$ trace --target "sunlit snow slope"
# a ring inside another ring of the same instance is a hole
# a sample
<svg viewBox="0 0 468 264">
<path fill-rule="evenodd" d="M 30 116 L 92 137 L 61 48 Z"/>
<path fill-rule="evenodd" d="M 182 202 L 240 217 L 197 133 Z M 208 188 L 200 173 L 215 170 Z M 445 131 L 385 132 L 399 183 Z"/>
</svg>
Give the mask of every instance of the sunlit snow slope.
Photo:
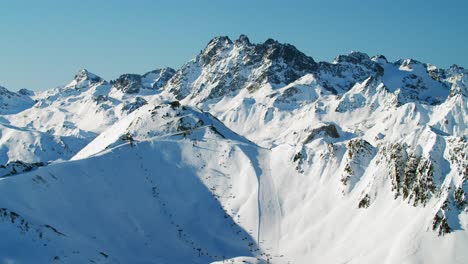
<svg viewBox="0 0 468 264">
<path fill-rule="evenodd" d="M 271 39 L 256 45 L 243 35 L 233 41 L 227 37 L 216 37 L 193 59 L 176 71 L 166 67 L 143 74 L 125 74 L 109 82 L 86 70 L 80 71 L 68 85 L 39 93 L 0 91 L 0 99 L 6 102 L 0 110 L 0 231 L 4 238 L 0 243 L 0 263 L 383 263 L 468 263 L 468 221 L 467 70 L 455 65 L 446 70 L 411 59 L 390 62 L 382 55 L 371 57 L 359 51 L 337 56 L 333 62 L 318 62 L 293 47 Z"/>
</svg>

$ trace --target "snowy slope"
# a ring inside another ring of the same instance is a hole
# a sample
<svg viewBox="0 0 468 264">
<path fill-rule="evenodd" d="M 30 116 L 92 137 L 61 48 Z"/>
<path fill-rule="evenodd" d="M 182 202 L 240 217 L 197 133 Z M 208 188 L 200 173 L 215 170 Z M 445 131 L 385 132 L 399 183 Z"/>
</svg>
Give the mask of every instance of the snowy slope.
<svg viewBox="0 0 468 264">
<path fill-rule="evenodd" d="M 193 159 L 192 142 L 157 141 L 134 145 L 124 145 L 97 157 L 78 161 L 51 165 L 28 174 L 7 178 L 1 181 L 3 201 L 1 206 L 0 229 L 10 239 L 0 242 L 2 261 L 14 260 L 23 263 L 120 263 L 206 263 L 236 256 L 252 256 L 248 246 L 253 241 L 249 234 L 229 217 L 208 187 L 202 182 L 198 173 L 200 162 Z M 241 165 L 233 162 L 227 170 L 218 164 L 210 165 L 210 170 L 220 181 L 229 176 L 223 174 Z M 242 208 L 256 201 L 245 195 L 233 200 L 232 209 L 247 214 Z M 220 151 L 235 151 L 233 146 L 221 143 L 200 145 Z M 246 181 L 232 188 L 241 189 L 247 186 L 246 192 L 255 187 Z M 209 154 L 213 151 L 194 150 L 199 155 Z M 256 218 L 245 215 L 246 221 Z M 185 165 L 176 165 L 176 161 Z"/>
<path fill-rule="evenodd" d="M 361 51 L 337 56 L 333 62 L 317 62 L 291 45 L 270 40 L 255 45 L 243 34 L 237 40 L 215 37 L 199 55 L 176 71 L 168 68 L 142 74 L 124 74 L 110 83 L 86 70 L 81 70 L 70 84 L 34 95 L 26 91 L 17 94 L 25 100 L 37 100 L 30 105 L 22 101 L 1 116 L 0 154 L 5 165 L 0 168 L 0 228 L 9 238 L 0 242 L 0 261 L 76 263 L 213 263 L 269 263 L 468 263 L 468 217 L 467 70 L 455 65 L 446 70 L 411 59 L 390 62 L 382 55 L 371 57 Z"/>
<path fill-rule="evenodd" d="M 466 257 L 460 250 L 466 243 L 467 152 L 466 138 L 467 132 L 466 70 L 456 66 L 446 70 L 408 59 L 390 63 L 382 56 L 370 57 L 363 53 L 355 52 L 337 57 L 333 63 L 320 62 L 302 77 L 285 84 L 266 81 L 256 81 L 257 89 L 242 88 L 234 90 L 227 88 L 222 91 L 228 91 L 217 98 L 193 88 L 204 84 L 203 91 L 217 80 L 226 80 L 239 74 L 245 74 L 245 69 L 238 62 L 244 56 L 238 39 L 234 45 L 228 41 L 217 47 L 217 60 L 185 75 L 191 77 L 177 87 L 182 91 L 187 91 L 186 97 L 174 92 L 185 104 L 197 105 L 216 116 L 233 130 L 259 145 L 272 149 L 277 180 L 276 186 L 285 187 L 278 199 L 291 208 L 281 207 L 283 216 L 280 235 L 286 237 L 281 244 L 286 255 L 303 256 L 295 259 L 299 264 L 309 261 L 373 263 L 385 258 L 390 263 L 421 261 L 427 263 L 445 260 L 456 263 L 466 261 Z M 420 218 L 404 230 L 400 230 L 407 222 L 387 221 L 386 215 L 414 218 L 418 211 Z M 345 244 L 346 250 L 339 246 L 340 241 L 354 241 L 357 237 L 368 237 L 368 243 L 356 243 L 356 247 L 349 249 L 349 243 Z M 360 215 L 362 210 L 368 210 L 367 221 L 374 221 L 376 214 L 385 215 L 373 223 L 362 220 Z M 370 246 L 378 243 L 382 244 L 382 249 L 376 249 L 377 253 L 366 253 Z M 384 232 L 387 242 L 381 243 L 382 237 L 373 234 L 381 229 L 394 231 Z M 193 63 L 180 70 L 185 72 L 202 59 L 198 56 Z M 348 225 L 339 219 L 349 219 L 360 224 Z M 407 253 L 396 253 L 403 248 L 417 248 Z M 327 236 L 333 233 L 350 235 L 340 238 Z M 330 213 L 335 222 L 322 220 Z M 201 54 L 213 50 L 211 42 Z M 167 87 L 169 91 L 176 89 L 170 81 Z M 445 234 L 449 238 L 441 239 L 436 236 Z M 302 217 L 308 219 L 297 224 Z M 444 247 L 438 243 L 451 243 Z M 247 76 L 255 76 L 256 70 Z M 318 222 L 314 230 L 314 218 Z M 291 198 L 291 189 L 296 194 Z M 394 253 L 386 251 L 396 248 Z M 207 79 L 205 72 L 211 73 Z M 400 239 L 410 239 L 406 243 Z M 311 242 L 313 236 L 317 242 Z"/>
<path fill-rule="evenodd" d="M 32 106 L 34 102 L 30 96 L 32 94 L 28 94 L 26 89 L 22 89 L 17 93 L 10 91 L 4 87 L 0 86 L 0 115 L 12 114 L 20 112 Z"/>
<path fill-rule="evenodd" d="M 26 262 L 36 259 L 46 262 L 52 260 L 77 263 L 91 260 L 100 263 L 205 263 L 242 256 L 257 261 L 266 260 L 269 248 L 260 248 L 256 241 L 268 239 L 277 223 L 270 223 L 270 214 L 263 216 L 259 212 L 270 212 L 269 203 L 269 185 L 259 187 L 265 174 L 261 172 L 262 150 L 252 143 L 233 133 L 208 114 L 173 104 L 164 104 L 152 109 L 143 108 L 137 111 L 130 127 L 124 119 L 109 130 L 128 135 L 132 138 L 116 138 L 111 145 L 99 151 L 96 146 L 103 146 L 112 141 L 105 137 L 97 137 L 91 153 L 86 148 L 74 161 L 50 165 L 34 172 L 2 180 L 0 188 L 7 190 L 2 195 L 9 196 L 27 192 L 29 197 L 10 198 L 0 206 L 6 213 L 2 227 L 5 232 L 14 233 L 19 229 L 23 236 L 0 246 L 10 253 L 4 257 Z M 153 134 L 149 136 L 135 121 L 142 122 Z M 26 256 L 16 248 L 26 248 L 32 253 Z M 166 123 L 153 122 L 158 119 L 166 119 Z M 12 211 L 17 220 L 10 221 Z M 42 208 L 39 214 L 32 208 Z M 34 204 L 25 202 L 32 198 Z M 100 202 L 90 207 L 94 200 Z M 63 199 L 54 199 L 59 194 Z M 83 200 L 84 189 L 87 198 Z M 86 154 L 94 154 L 89 159 Z"/>
<path fill-rule="evenodd" d="M 56 135 L 64 135 L 85 138 L 93 138 L 99 133 L 110 126 L 119 119 L 140 106 L 146 103 L 147 99 L 158 92 L 156 83 L 164 82 L 173 71 L 170 69 L 155 71 L 144 75 L 146 82 L 154 82 L 155 86 L 151 83 L 151 87 L 145 88 L 138 95 L 126 93 L 126 91 L 134 89 L 134 83 L 121 81 L 126 75 L 121 76 L 115 81 L 109 83 L 98 76 L 86 70 L 79 71 L 68 85 L 43 92 L 35 96 L 37 103 L 32 107 L 16 115 L 12 115 L 7 117 L 13 125 L 26 127 Z M 141 77 L 138 74 L 133 76 Z"/>
<path fill-rule="evenodd" d="M 0 122 L 0 164 L 3 164 L 14 161 L 20 161 L 29 163 L 36 162 L 45 162 L 57 160 L 68 160 L 76 153 L 86 145 L 88 141 L 65 136 L 56 136 L 45 133 L 27 129 L 28 128 L 21 128 L 6 124 Z"/>
<path fill-rule="evenodd" d="M 73 156 L 100 133 L 120 119 L 147 103 L 148 99 L 158 93 L 158 89 L 172 76 L 174 70 L 168 68 L 160 70 L 156 70 L 143 75 L 144 86 L 138 94 L 129 94 L 122 91 L 133 85 L 129 83 L 117 85 L 118 81 L 112 85 L 98 76 L 86 70 L 79 71 L 68 85 L 45 91 L 34 95 L 25 90 L 21 90 L 18 94 L 5 90 L 5 96 L 0 96 L 4 100 L 9 98 L 9 110 L 2 117 L 2 147 L 0 151 L 1 158 L 0 163 L 3 164 L 9 161 L 18 160 L 25 162 L 45 162 L 59 160 L 67 160 Z M 15 98 L 15 103 L 10 102 Z"/>
</svg>

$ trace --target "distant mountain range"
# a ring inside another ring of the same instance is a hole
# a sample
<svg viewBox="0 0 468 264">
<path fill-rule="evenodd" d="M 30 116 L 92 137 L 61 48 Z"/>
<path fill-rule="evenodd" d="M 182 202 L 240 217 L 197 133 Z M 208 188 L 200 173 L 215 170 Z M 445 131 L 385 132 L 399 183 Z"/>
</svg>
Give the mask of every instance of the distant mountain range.
<svg viewBox="0 0 468 264">
<path fill-rule="evenodd" d="M 411 59 L 390 62 L 382 55 L 372 56 L 357 51 L 337 56 L 333 62 L 318 62 L 290 45 L 270 39 L 255 45 L 244 34 L 234 41 L 225 36 L 213 38 L 202 52 L 177 70 L 165 68 L 142 74 L 124 74 L 115 80 L 107 81 L 87 70 L 80 70 L 68 85 L 36 93 L 24 89 L 14 93 L 0 86 L 0 182 L 0 263 L 344 263 L 468 263 L 468 190 L 467 101 L 468 71 L 456 65 L 443 69 Z"/>
</svg>

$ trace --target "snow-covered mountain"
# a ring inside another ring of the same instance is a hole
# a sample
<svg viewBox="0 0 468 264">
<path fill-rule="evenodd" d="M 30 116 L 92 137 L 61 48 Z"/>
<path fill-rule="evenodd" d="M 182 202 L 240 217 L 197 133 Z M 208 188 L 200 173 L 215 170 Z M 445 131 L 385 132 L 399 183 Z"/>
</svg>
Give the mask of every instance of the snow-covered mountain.
<svg viewBox="0 0 468 264">
<path fill-rule="evenodd" d="M 359 52 L 337 56 L 333 62 L 318 62 L 291 46 L 271 39 L 256 45 L 242 34 L 237 40 L 215 37 L 200 54 L 177 70 L 166 68 L 142 74 L 124 74 L 115 80 L 107 81 L 86 70 L 80 71 L 68 85 L 34 94 L 26 90 L 15 93 L 5 90 L 0 97 L 5 102 L 0 122 L 0 156 L 4 165 L 0 169 L 0 228 L 7 238 L 0 242 L 0 261 L 26 263 L 198 263 L 467 263 L 468 223 L 467 70 L 455 65 L 446 70 L 408 58 L 391 63 L 382 55 L 372 56 Z"/>
<path fill-rule="evenodd" d="M 32 91 L 25 89 L 21 89 L 17 93 L 10 91 L 4 87 L 0 85 L 0 114 L 5 115 L 17 113 L 22 111 L 32 106 L 34 102 L 31 97 L 33 95 Z"/>
</svg>

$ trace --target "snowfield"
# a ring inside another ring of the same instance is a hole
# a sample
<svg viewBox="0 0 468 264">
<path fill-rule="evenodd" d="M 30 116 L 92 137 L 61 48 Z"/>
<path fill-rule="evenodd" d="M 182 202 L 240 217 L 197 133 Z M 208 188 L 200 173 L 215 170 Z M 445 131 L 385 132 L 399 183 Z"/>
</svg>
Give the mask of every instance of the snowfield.
<svg viewBox="0 0 468 264">
<path fill-rule="evenodd" d="M 179 69 L 159 69 L 143 74 L 124 74 L 114 81 L 107 81 L 86 70 L 80 71 L 68 85 L 37 93 L 25 90 L 14 93 L 1 86 L 0 93 L 0 232 L 0 263 L 303 263 L 468 263 L 468 223 L 467 70 L 455 65 L 446 70 L 408 58 L 391 63 L 382 55 L 371 57 L 358 51 L 339 56 L 332 62 L 317 62 L 289 44 L 282 44 L 270 39 L 260 44 L 253 44 L 243 35 L 233 41 L 226 37 L 215 37 L 200 54 Z"/>
</svg>

